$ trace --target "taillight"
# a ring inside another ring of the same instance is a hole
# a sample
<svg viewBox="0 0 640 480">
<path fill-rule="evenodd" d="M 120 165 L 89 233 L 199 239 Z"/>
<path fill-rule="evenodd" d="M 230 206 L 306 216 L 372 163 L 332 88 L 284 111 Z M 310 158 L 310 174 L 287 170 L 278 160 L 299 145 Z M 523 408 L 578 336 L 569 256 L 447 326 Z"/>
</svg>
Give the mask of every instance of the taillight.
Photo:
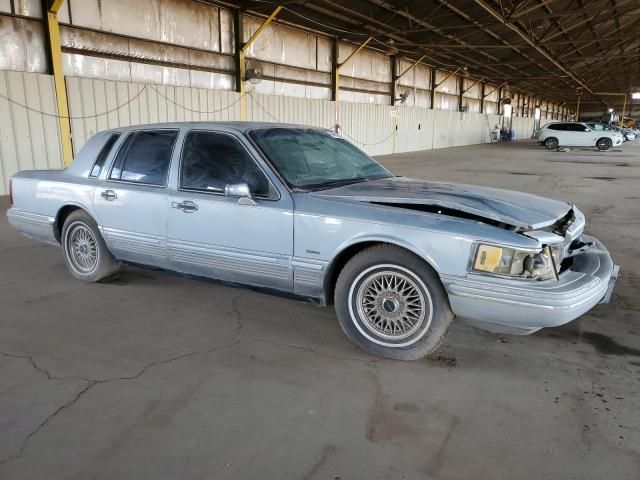
<svg viewBox="0 0 640 480">
<path fill-rule="evenodd" d="M 12 179 L 10 179 L 9 186 L 9 205 L 12 206 L 13 206 L 13 202 L 12 187 Z"/>
</svg>

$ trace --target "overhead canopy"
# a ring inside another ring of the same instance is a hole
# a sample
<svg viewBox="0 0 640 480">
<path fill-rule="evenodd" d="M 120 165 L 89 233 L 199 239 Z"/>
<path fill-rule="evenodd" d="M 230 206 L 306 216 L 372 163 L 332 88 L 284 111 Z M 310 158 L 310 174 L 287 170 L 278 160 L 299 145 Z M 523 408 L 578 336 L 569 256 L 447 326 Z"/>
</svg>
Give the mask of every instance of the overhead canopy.
<svg viewBox="0 0 640 480">
<path fill-rule="evenodd" d="M 640 90 L 640 2 L 636 0 L 353 0 L 345 2 L 337 0 L 281 1 L 284 7 L 278 16 L 278 20 L 308 28 L 358 44 L 372 35 L 369 46 L 390 54 L 398 54 L 416 60 L 425 56 L 423 61 L 440 68 L 460 69 L 470 77 L 501 84 L 505 82 L 511 87 L 560 102 L 575 104 L 579 95 L 583 105 L 593 104 L 594 108 L 612 107 L 618 109 L 622 107 L 625 94 Z M 231 3 L 249 12 L 268 15 L 278 3 L 270 1 L 242 0 Z"/>
</svg>

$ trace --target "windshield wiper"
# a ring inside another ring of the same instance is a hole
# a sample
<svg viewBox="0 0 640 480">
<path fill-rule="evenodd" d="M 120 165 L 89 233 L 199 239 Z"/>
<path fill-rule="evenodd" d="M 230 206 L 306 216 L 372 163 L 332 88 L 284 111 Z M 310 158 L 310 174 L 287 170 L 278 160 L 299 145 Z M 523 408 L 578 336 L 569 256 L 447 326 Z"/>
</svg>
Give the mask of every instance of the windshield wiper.
<svg viewBox="0 0 640 480">
<path fill-rule="evenodd" d="M 363 177 L 353 177 L 355 178 L 337 180 L 309 186 L 308 188 L 311 188 L 311 191 L 319 191 L 337 187 L 352 184 L 364 182 L 370 179 Z"/>
</svg>

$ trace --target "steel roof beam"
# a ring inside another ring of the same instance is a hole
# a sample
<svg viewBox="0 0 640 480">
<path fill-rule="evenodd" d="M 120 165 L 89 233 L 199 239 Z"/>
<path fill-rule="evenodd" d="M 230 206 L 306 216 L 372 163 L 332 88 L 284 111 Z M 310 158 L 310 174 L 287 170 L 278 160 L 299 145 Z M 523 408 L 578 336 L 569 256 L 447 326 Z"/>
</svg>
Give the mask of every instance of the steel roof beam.
<svg viewBox="0 0 640 480">
<path fill-rule="evenodd" d="M 541 47 L 530 37 L 519 28 L 506 19 L 483 0 L 474 0 L 477 5 L 478 5 L 493 16 L 507 27 L 516 33 L 536 50 L 559 69 L 568 75 L 579 85 L 591 93 L 593 91 L 586 83 L 570 70 L 564 66 L 551 54 Z"/>
</svg>

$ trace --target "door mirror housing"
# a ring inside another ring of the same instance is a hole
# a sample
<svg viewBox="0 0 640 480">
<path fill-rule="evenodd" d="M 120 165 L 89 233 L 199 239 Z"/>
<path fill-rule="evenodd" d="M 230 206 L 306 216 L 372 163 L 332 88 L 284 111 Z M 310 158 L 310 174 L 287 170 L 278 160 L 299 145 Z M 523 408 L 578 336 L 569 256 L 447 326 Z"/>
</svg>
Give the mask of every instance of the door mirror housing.
<svg viewBox="0 0 640 480">
<path fill-rule="evenodd" d="M 246 182 L 240 182 L 238 183 L 230 183 L 225 186 L 225 196 L 235 197 L 242 198 L 252 198 L 249 186 Z"/>
<path fill-rule="evenodd" d="M 238 204 L 243 205 L 255 206 L 257 203 L 253 200 L 249 186 L 246 182 L 241 182 L 237 183 L 227 184 L 225 187 L 225 196 L 238 198 Z"/>
</svg>

